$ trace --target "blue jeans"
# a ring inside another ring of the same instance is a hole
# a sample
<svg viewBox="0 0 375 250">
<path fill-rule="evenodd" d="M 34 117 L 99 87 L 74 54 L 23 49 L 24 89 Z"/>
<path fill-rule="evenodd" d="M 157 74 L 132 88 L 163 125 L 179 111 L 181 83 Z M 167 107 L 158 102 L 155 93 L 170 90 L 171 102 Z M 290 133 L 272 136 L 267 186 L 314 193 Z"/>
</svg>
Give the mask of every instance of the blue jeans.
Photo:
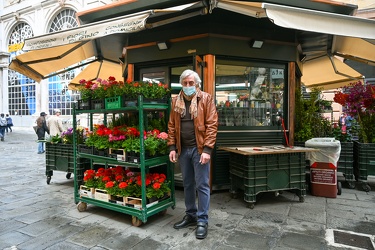
<svg viewBox="0 0 375 250">
<path fill-rule="evenodd" d="M 44 142 L 38 141 L 38 153 L 40 153 L 44 152 Z"/>
<path fill-rule="evenodd" d="M 0 138 L 4 138 L 5 134 L 5 128 L 7 127 L 0 127 Z"/>
<path fill-rule="evenodd" d="M 199 163 L 200 155 L 196 147 L 191 148 L 183 148 L 179 155 L 178 159 L 182 174 L 184 191 L 186 211 L 186 214 L 197 218 L 197 221 L 200 222 L 208 223 L 208 214 L 210 202 L 210 188 L 209 184 L 210 168 L 210 162 L 203 165 Z M 198 209 L 196 203 L 196 192 L 198 195 Z"/>
</svg>

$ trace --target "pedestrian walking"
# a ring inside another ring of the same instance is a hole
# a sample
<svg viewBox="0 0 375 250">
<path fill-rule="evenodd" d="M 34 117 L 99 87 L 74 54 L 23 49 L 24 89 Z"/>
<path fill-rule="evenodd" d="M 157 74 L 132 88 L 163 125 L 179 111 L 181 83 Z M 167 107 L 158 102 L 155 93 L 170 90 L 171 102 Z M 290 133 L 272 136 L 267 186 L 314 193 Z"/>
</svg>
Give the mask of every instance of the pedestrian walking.
<svg viewBox="0 0 375 250">
<path fill-rule="evenodd" d="M 6 131 L 8 134 L 8 131 L 12 132 L 12 128 L 11 127 L 13 126 L 13 122 L 11 116 L 10 118 L 9 114 L 6 114 L 6 118 L 7 124 Z"/>
<path fill-rule="evenodd" d="M 189 226 L 197 225 L 196 232 L 196 239 L 205 239 L 208 233 L 208 216 L 210 201 L 210 186 L 209 182 L 210 172 L 210 157 L 216 142 L 216 138 L 218 125 L 218 117 L 215 104 L 213 97 L 209 94 L 200 90 L 200 85 L 201 81 L 199 75 L 195 72 L 191 70 L 185 70 L 180 77 L 180 82 L 182 89 L 177 97 L 173 97 L 171 111 L 168 126 L 168 144 L 170 152 L 169 157 L 170 161 L 175 163 L 178 159 L 182 174 L 185 200 L 185 215 L 182 220 L 174 224 L 175 229 L 185 228 Z M 196 193 L 198 196 L 198 207 L 196 204 Z"/>
<path fill-rule="evenodd" d="M 54 109 L 54 116 L 50 117 L 47 121 L 47 125 L 50 132 L 50 135 L 53 136 L 59 135 L 64 131 L 61 118 L 60 117 L 61 112 L 60 109 Z"/>
<path fill-rule="evenodd" d="M 41 112 L 40 115 L 41 116 L 37 118 L 36 123 L 37 123 L 36 132 L 38 139 L 38 154 L 41 154 L 45 152 L 44 148 L 45 138 L 45 133 L 51 134 L 50 133 L 48 127 L 47 128 L 46 118 L 45 118 L 47 114 L 45 112 Z"/>
<path fill-rule="evenodd" d="M 5 135 L 5 131 L 7 126 L 7 122 L 5 117 L 3 112 L 2 114 L 1 112 L 0 117 L 0 140 L 3 141 L 4 141 Z"/>
</svg>

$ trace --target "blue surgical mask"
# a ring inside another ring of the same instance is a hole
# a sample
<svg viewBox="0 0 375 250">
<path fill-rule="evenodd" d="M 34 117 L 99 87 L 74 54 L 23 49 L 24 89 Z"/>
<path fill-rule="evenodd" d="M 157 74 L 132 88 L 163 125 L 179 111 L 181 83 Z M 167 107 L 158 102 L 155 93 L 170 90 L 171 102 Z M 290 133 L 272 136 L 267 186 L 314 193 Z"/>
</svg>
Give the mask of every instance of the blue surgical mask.
<svg viewBox="0 0 375 250">
<path fill-rule="evenodd" d="M 190 86 L 188 87 L 183 87 L 183 91 L 187 96 L 191 96 L 196 93 L 196 86 Z"/>
</svg>

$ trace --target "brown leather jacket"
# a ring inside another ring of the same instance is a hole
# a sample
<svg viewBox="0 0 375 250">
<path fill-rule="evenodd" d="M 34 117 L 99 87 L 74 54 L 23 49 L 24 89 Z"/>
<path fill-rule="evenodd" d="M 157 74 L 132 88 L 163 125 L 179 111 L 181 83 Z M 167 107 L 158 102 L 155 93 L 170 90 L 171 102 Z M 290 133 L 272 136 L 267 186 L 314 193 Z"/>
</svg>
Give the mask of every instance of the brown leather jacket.
<svg viewBox="0 0 375 250">
<path fill-rule="evenodd" d="M 197 97 L 198 107 L 198 114 L 194 121 L 196 141 L 197 143 L 198 151 L 201 155 L 204 152 L 210 154 L 215 145 L 218 125 L 218 117 L 214 100 L 211 95 L 203 91 L 199 91 Z M 171 151 L 176 148 L 179 153 L 181 149 L 180 126 L 181 114 L 174 111 L 174 107 L 176 102 L 176 96 L 172 100 L 172 105 L 168 125 L 168 141 L 167 143 Z"/>
</svg>

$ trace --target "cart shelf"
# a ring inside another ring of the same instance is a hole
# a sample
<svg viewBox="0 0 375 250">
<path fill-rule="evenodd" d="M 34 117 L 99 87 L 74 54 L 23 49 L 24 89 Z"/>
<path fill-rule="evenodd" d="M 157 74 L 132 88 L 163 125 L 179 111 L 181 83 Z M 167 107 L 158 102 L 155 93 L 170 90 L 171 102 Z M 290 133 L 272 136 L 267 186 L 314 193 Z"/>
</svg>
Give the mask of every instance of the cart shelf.
<svg viewBox="0 0 375 250">
<path fill-rule="evenodd" d="M 140 205 L 132 207 L 122 204 L 114 203 L 80 195 L 80 188 L 83 183 L 83 175 L 74 175 L 74 196 L 75 202 L 79 211 L 83 211 L 87 209 L 87 204 L 98 206 L 115 211 L 124 213 L 132 216 L 132 225 L 139 226 L 143 223 L 147 222 L 147 218 L 153 215 L 165 213 L 169 207 L 175 208 L 174 179 L 174 170 L 171 166 L 167 155 L 159 156 L 151 158 L 146 158 L 143 142 L 144 138 L 140 136 L 140 149 L 139 162 L 128 162 L 109 157 L 96 155 L 85 152 L 79 152 L 75 137 L 74 139 L 74 159 L 77 159 L 74 163 L 74 171 L 83 171 L 78 168 L 78 159 L 89 159 L 90 160 L 89 169 L 93 169 L 101 164 L 105 169 L 111 166 L 120 166 L 138 171 L 141 177 L 142 185 L 141 189 L 142 193 Z M 104 124 L 107 124 L 107 115 L 122 114 L 137 114 L 138 120 L 139 131 L 144 131 L 146 127 L 146 116 L 148 112 L 157 111 L 165 112 L 166 125 L 169 114 L 170 100 L 166 103 L 144 103 L 142 96 L 139 95 L 135 106 L 110 109 L 86 110 L 73 109 L 73 128 L 75 132 L 77 124 L 76 119 L 77 114 L 89 114 L 90 129 L 93 129 L 93 114 L 104 114 Z M 171 192 L 168 197 L 160 200 L 156 203 L 147 204 L 146 193 L 146 175 L 156 167 L 162 171 L 170 182 Z"/>
</svg>

